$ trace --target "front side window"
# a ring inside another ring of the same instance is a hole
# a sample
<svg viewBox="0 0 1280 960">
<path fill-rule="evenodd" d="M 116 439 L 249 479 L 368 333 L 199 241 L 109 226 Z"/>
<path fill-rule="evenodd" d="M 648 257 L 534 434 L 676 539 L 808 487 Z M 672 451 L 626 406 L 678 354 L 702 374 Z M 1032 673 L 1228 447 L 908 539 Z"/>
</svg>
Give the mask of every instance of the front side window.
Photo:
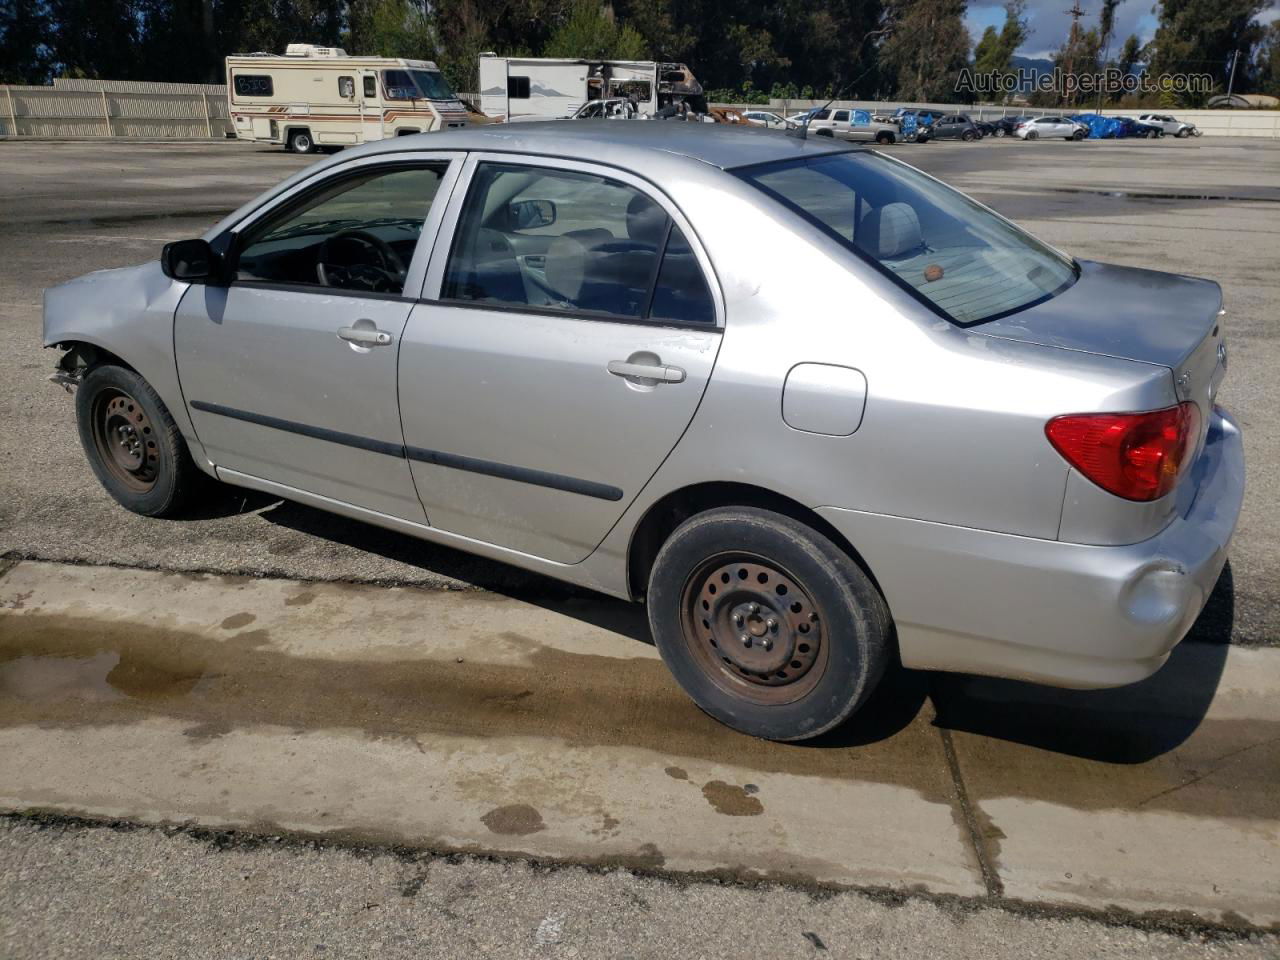
<svg viewBox="0 0 1280 960">
<path fill-rule="evenodd" d="M 962 194 L 903 164 L 876 154 L 857 151 L 805 160 L 793 160 L 740 169 L 737 175 L 814 224 L 885 273 L 952 322 L 967 325 L 1009 314 L 1059 294 L 1077 279 L 1074 263 Z"/>
<path fill-rule="evenodd" d="M 659 204 L 629 185 L 597 175 L 539 167 L 488 163 L 478 166 L 455 235 L 444 282 L 444 299 L 640 319 L 714 324 L 714 311 L 706 281 L 686 239 Z"/>
<path fill-rule="evenodd" d="M 273 81 L 271 75 L 258 75 L 236 74 L 233 80 L 234 91 L 237 96 L 248 97 L 273 97 Z"/>
<path fill-rule="evenodd" d="M 335 180 L 284 212 L 250 228 L 239 243 L 236 280 L 308 285 L 376 293 L 401 294 L 419 234 L 447 166 L 443 164 L 377 170 Z"/>
</svg>

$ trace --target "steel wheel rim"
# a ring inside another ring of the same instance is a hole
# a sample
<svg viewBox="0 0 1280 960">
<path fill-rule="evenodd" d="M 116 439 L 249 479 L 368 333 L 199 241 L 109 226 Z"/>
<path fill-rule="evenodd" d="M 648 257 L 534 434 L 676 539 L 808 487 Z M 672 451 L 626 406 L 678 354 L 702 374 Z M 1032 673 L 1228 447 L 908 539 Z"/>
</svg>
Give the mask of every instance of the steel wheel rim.
<svg viewBox="0 0 1280 960">
<path fill-rule="evenodd" d="M 825 634 L 826 616 L 799 579 L 771 560 L 753 554 L 720 554 L 701 563 L 686 581 L 681 597 L 682 631 L 686 646 L 705 677 L 724 692 L 760 705 L 781 705 L 797 701 L 812 691 L 826 673 L 830 647 Z"/>
<path fill-rule="evenodd" d="M 134 492 L 145 493 L 154 488 L 159 474 L 159 451 L 154 428 L 140 403 L 122 390 L 108 389 L 99 392 L 93 401 L 90 417 L 91 434 L 101 462 L 113 478 Z"/>
</svg>

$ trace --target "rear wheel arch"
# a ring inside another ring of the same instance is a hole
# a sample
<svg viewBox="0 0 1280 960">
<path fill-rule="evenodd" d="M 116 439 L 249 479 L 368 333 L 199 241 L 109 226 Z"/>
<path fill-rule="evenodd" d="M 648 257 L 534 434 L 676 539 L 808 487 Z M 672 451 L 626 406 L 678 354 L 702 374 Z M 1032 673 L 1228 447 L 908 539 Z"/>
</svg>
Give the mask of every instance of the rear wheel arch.
<svg viewBox="0 0 1280 960">
<path fill-rule="evenodd" d="M 772 511 L 800 522 L 822 534 L 843 550 L 863 571 L 883 596 L 884 592 L 870 567 L 851 542 L 828 521 L 812 509 L 791 498 L 762 487 L 732 482 L 706 482 L 671 491 L 650 506 L 633 531 L 628 548 L 627 561 L 628 591 L 634 600 L 644 599 L 654 562 L 663 545 L 680 524 L 696 514 L 723 507 L 754 507 Z"/>
</svg>

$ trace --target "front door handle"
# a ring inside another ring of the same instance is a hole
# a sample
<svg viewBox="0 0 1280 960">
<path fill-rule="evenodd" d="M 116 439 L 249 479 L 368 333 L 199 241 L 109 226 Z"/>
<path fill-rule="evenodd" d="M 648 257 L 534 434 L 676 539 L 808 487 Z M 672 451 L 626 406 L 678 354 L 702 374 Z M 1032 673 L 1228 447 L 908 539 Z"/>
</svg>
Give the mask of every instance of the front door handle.
<svg viewBox="0 0 1280 960">
<path fill-rule="evenodd" d="M 388 345 L 392 343 L 393 338 L 390 333 L 379 330 L 371 325 L 365 326 L 350 326 L 340 328 L 337 332 L 337 336 L 344 341 L 367 347 Z"/>
<path fill-rule="evenodd" d="M 682 368 L 665 365 L 656 365 L 615 360 L 607 363 L 608 373 L 625 378 L 670 383 L 679 383 L 684 381 L 686 374 Z"/>
</svg>

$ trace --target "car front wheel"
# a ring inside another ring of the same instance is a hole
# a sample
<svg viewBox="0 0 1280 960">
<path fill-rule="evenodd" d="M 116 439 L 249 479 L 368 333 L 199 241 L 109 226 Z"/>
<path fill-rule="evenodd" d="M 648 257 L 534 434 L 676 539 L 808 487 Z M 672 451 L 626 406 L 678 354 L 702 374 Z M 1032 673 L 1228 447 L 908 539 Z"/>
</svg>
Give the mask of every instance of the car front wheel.
<svg viewBox="0 0 1280 960">
<path fill-rule="evenodd" d="M 679 684 L 704 712 L 740 732 L 770 740 L 791 741 L 813 738 L 841 724 L 866 700 L 879 681 L 889 657 L 891 629 L 889 612 L 878 590 L 858 565 L 825 535 L 790 517 L 756 508 L 723 508 L 696 515 L 681 525 L 664 544 L 655 561 L 647 594 L 648 616 L 657 648 Z"/>
<path fill-rule="evenodd" d="M 974 131 L 968 130 L 961 134 L 961 139 L 966 142 L 971 142 L 977 139 L 977 135 Z"/>
<path fill-rule="evenodd" d="M 121 366 L 107 364 L 95 367 L 85 375 L 76 393 L 76 410 L 80 440 L 92 469 L 107 492 L 130 512 L 155 517 L 177 514 L 186 506 L 201 476 L 171 415 L 151 386 L 138 373 Z"/>
</svg>

